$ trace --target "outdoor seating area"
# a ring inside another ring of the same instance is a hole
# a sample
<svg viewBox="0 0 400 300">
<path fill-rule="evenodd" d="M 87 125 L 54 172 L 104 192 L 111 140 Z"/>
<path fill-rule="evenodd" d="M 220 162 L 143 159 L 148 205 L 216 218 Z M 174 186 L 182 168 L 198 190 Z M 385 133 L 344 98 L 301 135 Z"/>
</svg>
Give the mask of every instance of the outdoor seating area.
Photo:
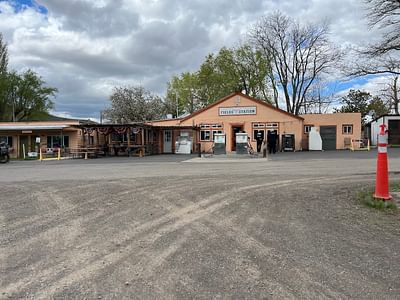
<svg viewBox="0 0 400 300">
<path fill-rule="evenodd" d="M 78 147 L 68 149 L 67 155 L 73 158 L 95 158 L 109 156 L 137 156 L 142 157 L 146 155 L 154 154 L 155 144 L 158 145 L 157 140 L 157 135 L 151 127 L 141 123 L 135 124 L 116 125 L 110 124 L 99 124 L 87 126 L 88 125 L 77 126 L 81 131 L 81 139 Z"/>
</svg>

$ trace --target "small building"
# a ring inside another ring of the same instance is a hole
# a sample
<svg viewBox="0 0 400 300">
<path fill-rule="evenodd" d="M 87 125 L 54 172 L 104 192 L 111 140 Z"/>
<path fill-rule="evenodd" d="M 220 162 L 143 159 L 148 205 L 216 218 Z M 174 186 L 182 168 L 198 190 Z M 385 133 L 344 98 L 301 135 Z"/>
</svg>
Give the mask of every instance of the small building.
<svg viewBox="0 0 400 300">
<path fill-rule="evenodd" d="M 81 137 L 81 131 L 73 126 L 83 123 L 79 120 L 70 120 L 66 119 L 62 121 L 38 121 L 16 122 L 0 122 L 0 140 L 6 142 L 10 148 L 10 156 L 13 158 L 20 158 L 24 157 L 24 153 L 33 152 L 38 152 L 40 148 L 50 151 L 56 148 L 62 148 L 77 147 Z"/>
<path fill-rule="evenodd" d="M 302 147 L 304 150 L 308 150 L 308 134 L 310 131 L 311 127 L 316 127 L 320 134 L 322 141 L 322 150 L 336 150 L 349 148 L 351 144 L 351 140 L 359 140 L 361 137 L 361 113 L 334 113 L 332 114 L 306 114 L 301 116 L 304 120 L 303 138 Z"/>
<path fill-rule="evenodd" d="M 370 140 L 372 145 L 376 146 L 378 141 L 378 137 L 380 130 L 379 126 L 383 124 L 386 125 L 386 129 L 388 130 L 388 145 L 400 145 L 400 115 L 391 115 L 387 114 L 379 117 L 366 124 L 365 129 L 365 134 Z"/>
</svg>

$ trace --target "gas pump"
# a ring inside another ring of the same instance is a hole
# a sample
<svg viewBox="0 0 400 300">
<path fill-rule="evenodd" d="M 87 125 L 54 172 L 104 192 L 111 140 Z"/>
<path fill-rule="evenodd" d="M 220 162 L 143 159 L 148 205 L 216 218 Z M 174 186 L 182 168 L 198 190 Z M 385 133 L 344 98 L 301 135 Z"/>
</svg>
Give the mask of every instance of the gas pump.
<svg viewBox="0 0 400 300">
<path fill-rule="evenodd" d="M 226 154 L 226 138 L 225 134 L 219 133 L 215 133 L 214 136 L 214 149 L 213 153 L 216 155 L 221 154 Z"/>
<path fill-rule="evenodd" d="M 248 141 L 248 137 L 247 133 L 236 133 L 236 154 L 247 154 L 248 152 L 247 147 Z"/>
</svg>

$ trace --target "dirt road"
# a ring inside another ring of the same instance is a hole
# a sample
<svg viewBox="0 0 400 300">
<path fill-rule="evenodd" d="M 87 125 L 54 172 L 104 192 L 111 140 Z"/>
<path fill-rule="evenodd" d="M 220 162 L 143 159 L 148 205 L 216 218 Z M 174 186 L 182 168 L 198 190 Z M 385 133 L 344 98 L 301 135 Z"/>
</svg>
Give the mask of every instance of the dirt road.
<svg viewBox="0 0 400 300">
<path fill-rule="evenodd" d="M 44 164 L 16 163 L 0 168 L 0 275 L 0 298 L 57 299 L 199 299 L 222 298 L 249 299 L 321 299 L 325 298 L 372 299 L 398 299 L 400 294 L 400 217 L 398 213 L 383 213 L 362 206 L 353 197 L 355 191 L 373 184 L 374 159 L 351 160 L 340 158 L 332 160 L 248 161 L 200 160 L 174 161 L 164 157 L 163 161 L 141 160 L 79 161 Z M 391 159 L 391 180 L 399 180 L 400 160 Z"/>
</svg>

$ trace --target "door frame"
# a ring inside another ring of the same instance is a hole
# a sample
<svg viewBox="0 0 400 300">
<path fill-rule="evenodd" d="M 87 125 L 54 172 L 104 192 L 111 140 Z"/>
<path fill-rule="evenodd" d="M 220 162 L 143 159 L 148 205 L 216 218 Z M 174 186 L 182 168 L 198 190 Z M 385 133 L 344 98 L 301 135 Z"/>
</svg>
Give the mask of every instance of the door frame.
<svg viewBox="0 0 400 300">
<path fill-rule="evenodd" d="M 242 124 L 232 124 L 231 127 L 231 151 L 236 151 L 236 134 L 235 129 L 238 129 L 237 133 L 238 132 L 243 131 L 244 125 Z"/>
<path fill-rule="evenodd" d="M 327 151 L 336 150 L 337 150 L 338 133 L 338 126 L 336 125 L 320 125 L 319 127 L 319 131 L 322 141 L 322 149 Z M 321 129 L 321 128 L 325 128 L 323 127 L 330 127 L 335 128 L 335 142 L 334 146 L 335 145 L 334 149 L 324 149 L 324 142 L 322 138 Z"/>
<path fill-rule="evenodd" d="M 163 153 L 172 153 L 172 130 L 168 129 L 164 130 L 163 131 Z M 168 145 L 166 142 L 167 133 L 169 133 L 170 139 L 169 144 L 171 145 L 167 148 L 166 146 Z"/>
</svg>

